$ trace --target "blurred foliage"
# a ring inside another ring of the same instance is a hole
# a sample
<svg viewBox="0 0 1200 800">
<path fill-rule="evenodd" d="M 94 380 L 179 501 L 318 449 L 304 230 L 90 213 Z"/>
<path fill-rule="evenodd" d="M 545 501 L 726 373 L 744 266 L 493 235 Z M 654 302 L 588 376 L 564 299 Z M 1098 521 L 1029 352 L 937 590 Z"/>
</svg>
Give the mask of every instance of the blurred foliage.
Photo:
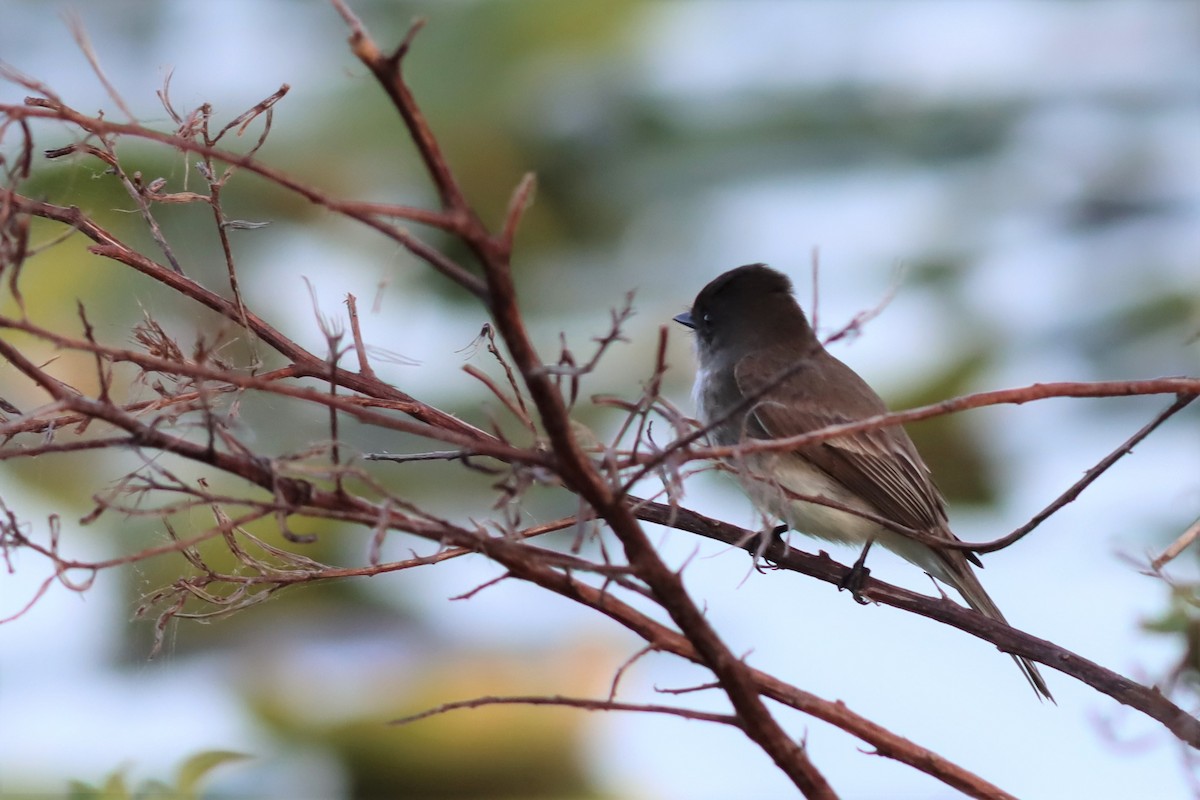
<svg viewBox="0 0 1200 800">
<path fill-rule="evenodd" d="M 1178 684 L 1190 690 L 1192 694 L 1200 696 L 1200 584 L 1183 582 L 1171 585 L 1168 609 L 1160 615 L 1143 621 L 1142 625 L 1145 630 L 1179 639 L 1182 643 L 1182 653 L 1172 674 L 1161 682 L 1167 694 Z"/>
<path fill-rule="evenodd" d="M 101 784 L 91 785 L 77 781 L 72 782 L 67 796 L 68 800 L 198 800 L 202 797 L 200 789 L 210 773 L 224 765 L 248 759 L 247 755 L 235 752 L 214 750 L 202 752 L 190 757 L 178 768 L 174 785 L 151 779 L 133 787 L 129 786 L 123 770 L 118 770 L 107 777 Z"/>
<path fill-rule="evenodd" d="M 964 415 L 957 414 L 938 417 L 905 426 L 923 455 L 939 489 L 952 501 L 986 506 L 996 500 L 995 485 L 978 431 Z M 988 363 L 988 354 L 984 352 L 971 352 L 948 364 L 914 391 L 894 397 L 891 404 L 896 408 L 910 408 L 936 403 L 944 399 L 970 393 L 977 384 L 976 379 Z"/>
<path fill-rule="evenodd" d="M 442 798 L 501 800 L 508 798 L 560 798 L 564 800 L 602 797 L 588 775 L 583 747 L 589 715 L 574 709 L 516 705 L 500 705 L 458 710 L 405 724 L 388 726 L 387 722 L 430 709 L 445 701 L 488 696 L 563 694 L 583 697 L 601 689 L 617 657 L 591 645 L 571 650 L 556 650 L 547 654 L 465 650 L 416 666 L 379 660 L 354 688 L 357 702 L 336 706 L 327 701 L 331 692 L 323 688 L 324 676 L 269 661 L 258 664 L 242 683 L 249 706 L 278 736 L 299 744 L 333 750 L 344 764 L 355 800 Z M 289 669 L 284 680 L 271 680 L 277 669 Z"/>
</svg>

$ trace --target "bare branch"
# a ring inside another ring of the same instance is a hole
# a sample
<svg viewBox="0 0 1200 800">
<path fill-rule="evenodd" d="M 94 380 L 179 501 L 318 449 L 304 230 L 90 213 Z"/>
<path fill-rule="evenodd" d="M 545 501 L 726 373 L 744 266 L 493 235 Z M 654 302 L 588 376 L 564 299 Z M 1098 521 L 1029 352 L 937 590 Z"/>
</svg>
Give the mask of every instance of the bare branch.
<svg viewBox="0 0 1200 800">
<path fill-rule="evenodd" d="M 555 706 L 577 708 L 592 711 L 622 711 L 661 714 L 695 720 L 720 723 L 740 727 L 740 720 L 735 716 L 661 705 L 616 702 L 610 699 L 606 700 L 567 697 L 559 695 L 549 696 L 486 696 L 444 704 L 429 710 L 391 721 L 391 725 L 403 725 L 462 709 L 471 709 L 494 705 Z"/>
<path fill-rule="evenodd" d="M 1176 736 L 1194 747 L 1200 748 L 1200 721 L 1164 697 L 1157 689 L 1141 685 L 1048 641 L 1029 635 L 944 598 L 930 598 L 872 578 L 865 579 L 861 593 L 864 598 L 928 617 L 995 644 L 1003 652 L 1024 656 L 1076 678 L 1120 702 L 1138 710 L 1163 724 Z M 759 546 L 757 534 L 687 510 L 636 499 L 635 511 L 639 518 L 705 536 L 745 550 L 753 555 Z M 824 553 L 815 556 L 789 547 L 781 539 L 773 539 L 762 552 L 763 556 L 780 568 L 799 572 L 837 586 L 843 585 L 851 569 L 833 561 Z"/>
<path fill-rule="evenodd" d="M 815 444 L 862 431 L 902 424 L 993 405 L 1024 403 L 1052 398 L 1102 398 L 1165 394 L 1192 396 L 1200 394 L 1200 378 L 1171 377 L 1145 380 L 1041 383 L 1017 388 L 988 391 L 965 395 L 917 408 L 875 416 L 849 423 L 828 427 L 812 433 L 782 439 L 756 441 L 730 446 L 708 448 L 694 453 L 707 458 L 726 458 L 757 452 L 782 451 Z"/>
<path fill-rule="evenodd" d="M 1073 501 L 1093 482 L 1122 457 L 1132 452 L 1133 448 L 1147 437 L 1164 422 L 1196 399 L 1198 395 L 1180 393 L 1172 404 L 1084 474 L 1084 476 L 1028 522 L 1006 536 L 989 543 L 972 545 L 968 549 L 978 553 L 986 553 L 1000 550 L 1018 541 L 1063 507 Z"/>
<path fill-rule="evenodd" d="M 81 51 L 87 59 L 94 73 L 101 83 L 111 99 L 117 105 L 130 121 L 135 121 L 136 118 L 114 86 L 110 82 L 99 63 L 98 57 L 83 26 L 82 21 L 78 14 L 72 11 L 64 15 L 71 33 Z"/>
</svg>

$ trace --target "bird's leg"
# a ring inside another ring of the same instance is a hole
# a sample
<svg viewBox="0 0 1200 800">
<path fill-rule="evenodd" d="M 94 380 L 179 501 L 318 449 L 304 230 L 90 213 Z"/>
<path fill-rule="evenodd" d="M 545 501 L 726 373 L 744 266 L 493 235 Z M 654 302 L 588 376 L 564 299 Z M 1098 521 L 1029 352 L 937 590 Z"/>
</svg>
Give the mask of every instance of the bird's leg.
<svg viewBox="0 0 1200 800">
<path fill-rule="evenodd" d="M 871 571 L 865 565 L 866 556 L 874 542 L 874 538 L 868 539 L 859 557 L 846 575 L 838 584 L 840 590 L 850 590 L 855 601 L 865 605 L 868 601 L 860 595 L 860 591 Z"/>
<path fill-rule="evenodd" d="M 764 555 L 774 542 L 781 540 L 782 534 L 789 530 L 789 526 L 785 524 L 781 524 L 768 531 L 761 531 L 758 536 L 758 543 L 753 557 L 755 570 L 765 575 L 765 570 L 758 565 L 760 560 L 769 566 L 776 567 Z"/>
<path fill-rule="evenodd" d="M 940 595 L 941 599 L 953 602 L 953 600 L 944 590 L 939 582 L 930 574 L 926 573 Z"/>
</svg>

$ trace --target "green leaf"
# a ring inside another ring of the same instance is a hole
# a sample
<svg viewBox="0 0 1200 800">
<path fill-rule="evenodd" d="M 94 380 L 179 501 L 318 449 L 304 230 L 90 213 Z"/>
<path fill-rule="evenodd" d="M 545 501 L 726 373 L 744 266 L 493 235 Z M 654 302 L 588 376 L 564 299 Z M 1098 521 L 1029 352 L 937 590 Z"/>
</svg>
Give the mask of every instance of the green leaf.
<svg viewBox="0 0 1200 800">
<path fill-rule="evenodd" d="M 212 750 L 199 753 L 191 757 L 180 766 L 177 777 L 177 787 L 180 794 L 186 796 L 195 796 L 201 782 L 209 772 L 222 764 L 249 759 L 250 755 L 231 751 L 217 750 Z"/>
</svg>

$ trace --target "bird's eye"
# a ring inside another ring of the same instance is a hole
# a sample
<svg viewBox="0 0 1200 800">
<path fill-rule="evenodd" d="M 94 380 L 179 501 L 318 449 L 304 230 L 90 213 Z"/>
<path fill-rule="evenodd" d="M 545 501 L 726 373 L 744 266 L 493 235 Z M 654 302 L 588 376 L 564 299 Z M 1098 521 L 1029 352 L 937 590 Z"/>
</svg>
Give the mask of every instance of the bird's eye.
<svg viewBox="0 0 1200 800">
<path fill-rule="evenodd" d="M 706 324 L 711 324 L 713 318 L 711 314 L 705 313 L 702 317 L 702 322 Z"/>
</svg>

